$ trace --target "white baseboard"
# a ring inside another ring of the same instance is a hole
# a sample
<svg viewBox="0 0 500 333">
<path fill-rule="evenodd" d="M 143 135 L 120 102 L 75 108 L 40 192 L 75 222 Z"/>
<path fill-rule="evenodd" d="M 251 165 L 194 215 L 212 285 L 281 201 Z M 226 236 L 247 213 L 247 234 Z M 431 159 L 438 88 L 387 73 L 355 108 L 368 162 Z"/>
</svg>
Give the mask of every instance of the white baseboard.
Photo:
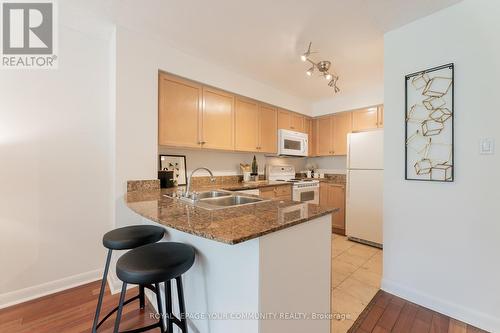
<svg viewBox="0 0 500 333">
<path fill-rule="evenodd" d="M 0 295 L 0 309 L 24 302 L 75 287 L 98 280 L 102 279 L 102 270 L 96 270 L 87 272 L 71 276 L 57 280 L 6 293 Z"/>
<path fill-rule="evenodd" d="M 500 332 L 500 319 L 464 306 L 447 301 L 402 285 L 384 278 L 382 281 L 382 290 L 400 297 L 417 304 L 433 310 L 453 318 L 464 322 L 490 332 Z"/>
</svg>

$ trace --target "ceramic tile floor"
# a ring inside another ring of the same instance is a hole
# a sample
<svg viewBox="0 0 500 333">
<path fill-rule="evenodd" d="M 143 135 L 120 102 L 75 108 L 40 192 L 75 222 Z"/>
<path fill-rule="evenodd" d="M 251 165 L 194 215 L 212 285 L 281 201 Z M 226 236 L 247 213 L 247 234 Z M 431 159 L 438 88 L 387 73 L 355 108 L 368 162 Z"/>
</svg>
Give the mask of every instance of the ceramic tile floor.
<svg viewBox="0 0 500 333">
<path fill-rule="evenodd" d="M 332 320 L 331 333 L 346 333 L 351 326 L 379 289 L 382 276 L 382 250 L 365 245 L 350 241 L 346 237 L 333 234 L 332 242 L 332 312 L 336 315 L 336 319 Z"/>
</svg>

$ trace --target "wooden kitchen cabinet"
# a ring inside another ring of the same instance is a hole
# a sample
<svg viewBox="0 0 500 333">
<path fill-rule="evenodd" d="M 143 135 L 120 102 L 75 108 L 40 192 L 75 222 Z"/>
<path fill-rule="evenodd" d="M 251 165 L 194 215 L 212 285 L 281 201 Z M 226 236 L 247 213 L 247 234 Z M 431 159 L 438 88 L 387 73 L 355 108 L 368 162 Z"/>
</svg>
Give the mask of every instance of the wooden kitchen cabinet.
<svg viewBox="0 0 500 333">
<path fill-rule="evenodd" d="M 352 111 L 352 131 L 361 131 L 374 129 L 378 128 L 378 111 L 376 107 L 373 107 L 364 109 Z"/>
<path fill-rule="evenodd" d="M 241 151 L 246 151 L 257 152 L 259 145 L 259 106 L 258 102 L 248 99 L 236 98 L 235 105 L 235 149 Z"/>
<path fill-rule="evenodd" d="M 258 152 L 273 153 L 277 153 L 277 112 L 276 108 L 258 102 L 253 100 L 237 97 L 235 103 L 235 150 L 242 151 Z"/>
<path fill-rule="evenodd" d="M 345 235 L 345 185 L 330 184 L 329 195 L 330 195 L 331 205 L 334 207 L 338 207 L 339 211 L 333 214 L 332 219 L 332 232 L 341 234 Z"/>
<path fill-rule="evenodd" d="M 278 129 L 284 129 L 291 130 L 291 127 L 290 112 L 286 111 L 287 110 L 278 109 Z"/>
<path fill-rule="evenodd" d="M 259 136 L 259 152 L 270 153 L 277 153 L 277 109 L 271 106 L 263 104 L 259 104 L 259 128 L 258 132 Z"/>
<path fill-rule="evenodd" d="M 314 146 L 315 142 L 313 126 L 315 121 L 311 118 L 305 118 L 304 121 L 304 132 L 309 135 L 308 136 L 308 156 L 311 157 L 315 156 L 315 148 Z"/>
<path fill-rule="evenodd" d="M 202 148 L 233 150 L 234 148 L 234 95 L 228 93 L 217 89 L 207 87 L 203 87 L 202 130 L 201 128 Z"/>
<path fill-rule="evenodd" d="M 333 155 L 333 135 L 332 137 L 333 129 L 333 125 L 332 116 L 326 116 L 317 119 L 317 135 L 316 133 L 317 141 L 317 156 L 329 156 Z"/>
<path fill-rule="evenodd" d="M 280 109 L 278 111 L 278 129 L 285 129 L 295 131 L 304 132 L 304 123 L 305 117 L 299 114 Z"/>
<path fill-rule="evenodd" d="M 287 200 L 291 200 L 292 198 L 292 192 L 291 185 L 283 185 L 279 186 L 273 186 L 263 187 L 259 189 L 260 195 L 260 197 L 267 199 Z"/>
<path fill-rule="evenodd" d="M 341 184 L 333 184 L 325 182 L 320 182 L 320 193 L 319 198 L 321 206 L 340 208 L 337 212 L 332 214 L 332 232 L 340 234 L 345 235 L 345 185 Z"/>
<path fill-rule="evenodd" d="M 303 115 L 282 109 L 257 101 L 166 73 L 160 72 L 158 85 L 158 144 L 164 146 L 215 149 L 230 151 L 245 151 L 275 154 L 278 146 L 277 129 L 282 128 L 305 132 L 305 119 Z"/>
<path fill-rule="evenodd" d="M 202 85 L 170 75 L 163 73 L 159 73 L 159 91 L 158 132 L 158 145 L 164 145 L 190 147 L 201 147 L 200 128 L 201 101 L 202 93 Z"/>
<path fill-rule="evenodd" d="M 299 114 L 293 113 L 291 113 L 290 118 L 290 126 L 291 130 L 301 132 L 305 132 L 304 125 L 304 123 L 305 117 Z"/>
<path fill-rule="evenodd" d="M 318 143 L 317 132 L 318 121 L 316 119 L 312 119 L 311 121 L 310 140 L 310 144 L 309 146 L 311 149 L 308 155 L 312 157 L 317 156 L 317 147 Z"/>
<path fill-rule="evenodd" d="M 332 122 L 333 151 L 332 155 L 338 156 L 341 155 L 347 155 L 347 135 L 351 132 L 352 128 L 352 114 L 349 112 L 343 112 L 339 113 L 335 113 L 332 117 Z"/>
</svg>

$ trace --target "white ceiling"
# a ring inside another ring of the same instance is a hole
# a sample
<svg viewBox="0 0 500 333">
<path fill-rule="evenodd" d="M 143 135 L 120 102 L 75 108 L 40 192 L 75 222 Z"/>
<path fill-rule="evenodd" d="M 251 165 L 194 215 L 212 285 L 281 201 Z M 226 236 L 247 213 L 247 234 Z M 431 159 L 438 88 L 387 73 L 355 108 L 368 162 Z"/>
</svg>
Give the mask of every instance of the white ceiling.
<svg viewBox="0 0 500 333">
<path fill-rule="evenodd" d="M 249 1 L 227 0 L 150 0 L 146 1 L 130 0 L 69 0 L 94 11 L 104 12 L 121 24 L 150 31 L 161 36 L 169 44 L 189 54 L 226 67 L 308 101 L 312 102 L 333 97 L 333 92 L 324 79 L 317 77 L 306 77 L 305 72 L 308 66 L 299 60 L 299 55 L 304 52 L 309 41 L 313 41 L 313 49 L 320 52 L 315 57 L 319 60 L 330 60 L 340 77 L 339 84 L 342 94 L 354 94 L 367 86 L 380 85 L 383 79 L 383 33 L 461 1 L 457 0 L 312 0 L 308 1 L 286 0 L 255 0 Z"/>
</svg>

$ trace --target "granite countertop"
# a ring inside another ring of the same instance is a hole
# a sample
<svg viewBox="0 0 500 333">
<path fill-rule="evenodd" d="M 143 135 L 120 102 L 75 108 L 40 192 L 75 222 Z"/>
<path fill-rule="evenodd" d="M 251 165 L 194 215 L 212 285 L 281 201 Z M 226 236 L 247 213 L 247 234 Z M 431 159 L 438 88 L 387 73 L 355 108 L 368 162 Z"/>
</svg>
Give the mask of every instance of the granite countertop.
<svg viewBox="0 0 500 333">
<path fill-rule="evenodd" d="M 176 199 L 171 198 L 165 195 L 176 191 L 176 188 L 166 189 L 157 189 L 129 186 L 129 192 L 125 195 L 127 206 L 135 212 L 143 217 L 168 227 L 205 238 L 228 244 L 236 244 L 305 222 L 329 214 L 339 209 L 324 207 L 313 204 L 296 202 L 288 200 L 272 200 L 249 205 L 213 210 L 207 210 Z M 274 186 L 284 184 L 265 181 L 260 181 L 253 184 L 243 183 L 196 187 L 195 190 L 225 189 L 229 190 L 252 189 L 265 186 Z"/>
</svg>

